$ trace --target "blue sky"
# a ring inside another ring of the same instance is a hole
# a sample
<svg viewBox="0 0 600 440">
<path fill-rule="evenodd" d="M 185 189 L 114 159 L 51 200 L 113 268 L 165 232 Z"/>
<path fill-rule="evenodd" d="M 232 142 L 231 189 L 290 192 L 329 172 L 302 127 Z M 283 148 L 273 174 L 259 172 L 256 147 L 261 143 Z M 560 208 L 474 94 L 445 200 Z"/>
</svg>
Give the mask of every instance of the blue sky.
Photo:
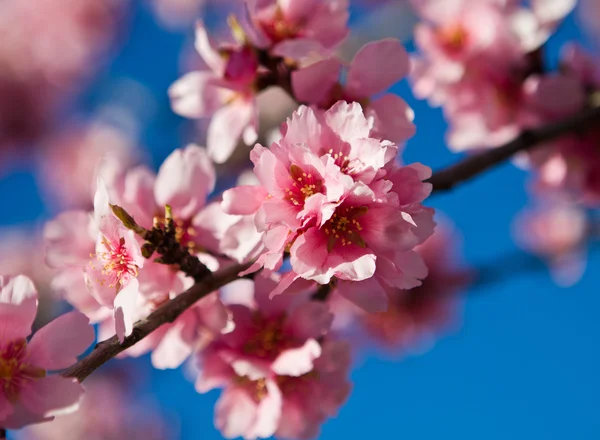
<svg viewBox="0 0 600 440">
<path fill-rule="evenodd" d="M 322 439 L 387 438 L 422 439 L 458 438 L 462 440 L 551 439 L 600 439 L 600 378 L 599 319 L 600 252 L 591 253 L 586 274 L 577 286 L 567 289 L 555 286 L 545 270 L 516 270 L 528 260 L 520 254 L 511 239 L 510 228 L 513 217 L 528 202 L 525 190 L 526 174 L 507 163 L 449 193 L 432 197 L 428 203 L 448 215 L 463 235 L 465 260 L 472 266 L 494 268 L 505 275 L 492 283 L 473 289 L 466 296 L 461 327 L 454 333 L 443 336 L 427 353 L 402 359 L 390 357 L 373 349 L 358 356 L 352 376 L 354 391 L 337 418 L 323 426 Z M 81 104 L 90 109 L 103 100 L 103 92 L 119 78 L 133 78 L 148 87 L 158 98 L 157 112 L 142 137 L 156 166 L 180 142 L 178 129 L 182 121 L 169 111 L 166 89 L 178 75 L 178 51 L 184 39 L 181 35 L 160 30 L 145 9 L 136 10 L 131 34 L 121 53 Z M 182 440 L 209 440 L 222 438 L 212 425 L 213 406 L 219 394 L 198 395 L 180 370 L 168 372 L 149 370 L 151 380 L 145 393 L 153 394 L 168 413 L 180 419 Z M 52 208 L 43 206 L 28 165 L 22 164 L 0 180 L 0 226 L 36 223 L 52 215 Z M 395 90 L 407 99 L 415 109 L 418 133 L 408 144 L 404 158 L 407 162 L 420 161 L 435 169 L 458 160 L 443 147 L 445 126 L 440 112 L 410 97 L 407 84 L 399 84 Z M 571 17 L 550 44 L 551 60 L 554 64 L 559 45 L 567 39 L 582 39 Z M 134 362 L 138 368 L 148 369 L 148 359 Z"/>
</svg>

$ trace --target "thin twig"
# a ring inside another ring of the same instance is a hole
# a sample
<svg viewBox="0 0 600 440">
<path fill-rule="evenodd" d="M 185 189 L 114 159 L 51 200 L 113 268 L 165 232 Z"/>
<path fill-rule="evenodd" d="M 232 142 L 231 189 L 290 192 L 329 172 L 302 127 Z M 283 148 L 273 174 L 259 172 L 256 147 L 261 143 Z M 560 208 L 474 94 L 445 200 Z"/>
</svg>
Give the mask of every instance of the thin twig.
<svg viewBox="0 0 600 440">
<path fill-rule="evenodd" d="M 600 107 L 595 107 L 579 113 L 573 116 L 539 128 L 524 131 L 518 137 L 504 145 L 466 158 L 447 168 L 434 173 L 429 182 L 433 184 L 433 191 L 442 191 L 451 189 L 460 183 L 478 175 L 510 158 L 519 152 L 528 150 L 545 142 L 553 140 L 566 134 L 585 130 L 593 127 L 595 123 L 600 125 Z"/>
<path fill-rule="evenodd" d="M 6 439 L 7 437 L 7 433 L 5 429 L 0 428 L 0 439 Z"/>
<path fill-rule="evenodd" d="M 225 285 L 239 278 L 239 273 L 248 268 L 250 264 L 236 264 L 220 271 L 206 275 L 202 281 L 195 284 L 189 289 L 157 309 L 145 319 L 139 321 L 134 325 L 133 332 L 125 338 L 124 343 L 119 343 L 118 338 L 114 336 L 98 344 L 92 352 L 71 367 L 61 373 L 63 377 L 76 378 L 80 383 L 102 365 L 144 338 L 164 324 L 173 322 L 186 310 L 203 297 Z"/>
</svg>

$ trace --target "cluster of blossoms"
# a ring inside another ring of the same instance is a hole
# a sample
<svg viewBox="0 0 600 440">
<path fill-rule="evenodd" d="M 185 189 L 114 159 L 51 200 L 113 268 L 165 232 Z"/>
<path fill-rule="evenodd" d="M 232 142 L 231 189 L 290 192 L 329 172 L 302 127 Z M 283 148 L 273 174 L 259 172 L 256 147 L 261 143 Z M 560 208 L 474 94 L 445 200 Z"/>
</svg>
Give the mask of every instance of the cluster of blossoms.
<svg viewBox="0 0 600 440">
<path fill-rule="evenodd" d="M 420 54 L 414 58 L 411 76 L 415 94 L 442 108 L 450 126 L 448 142 L 450 148 L 457 151 L 496 147 L 514 138 L 524 130 L 549 125 L 597 107 L 600 84 L 600 67 L 594 59 L 577 46 L 564 46 L 558 71 L 549 71 L 544 62 L 543 45 L 556 27 L 576 5 L 575 0 L 532 0 L 528 3 L 517 0 L 455 0 L 451 1 L 415 0 L 412 5 L 422 19 L 415 31 L 415 38 Z M 523 247 L 549 260 L 551 268 L 560 284 L 571 284 L 579 278 L 584 268 L 581 249 L 589 230 L 584 209 L 597 208 L 600 192 L 600 156 L 596 148 L 600 137 L 598 128 L 591 127 L 549 142 L 517 158 L 517 163 L 532 169 L 533 181 L 532 185 L 537 207 L 524 214 L 516 223 L 516 237 Z M 593 16 L 595 8 L 582 3 L 582 11 Z M 560 225 L 570 224 L 568 233 Z"/>
<path fill-rule="evenodd" d="M 197 367 L 196 391 L 223 390 L 215 410 L 215 423 L 226 438 L 309 438 L 318 435 L 320 424 L 335 415 L 350 393 L 351 344 L 343 338 L 356 328 L 369 338 L 406 351 L 449 325 L 457 307 L 457 294 L 470 282 L 470 274 L 455 264 L 449 229 L 435 229 L 434 210 L 423 205 L 432 190 L 430 169 L 420 163 L 405 165 L 397 159 L 402 144 L 415 134 L 412 109 L 388 89 L 410 73 L 411 60 L 399 41 L 390 38 L 364 45 L 347 64 L 334 53 L 347 34 L 348 0 L 246 0 L 244 20 L 230 19 L 233 41 L 215 45 L 203 23 L 196 24 L 196 48 L 207 68 L 181 77 L 168 91 L 174 111 L 189 118 L 211 118 L 207 131 L 207 149 L 194 144 L 171 152 L 156 174 L 144 165 L 132 166 L 126 140 L 100 127 L 81 136 L 89 151 L 79 158 L 70 138 L 57 140 L 78 171 L 63 183 L 94 175 L 93 211 L 87 210 L 89 186 L 82 185 L 65 204 L 83 209 L 63 212 L 45 226 L 46 261 L 54 270 L 51 288 L 78 311 L 62 316 L 27 340 L 37 306 L 35 289 L 26 277 L 0 279 L 0 428 L 17 428 L 76 408 L 83 389 L 73 380 L 45 373 L 69 367 L 94 338 L 88 323 L 98 324 L 98 338 L 130 342 L 136 323 L 190 292 L 190 288 L 218 270 L 246 268 L 236 280 L 209 293 L 122 353 L 126 357 L 150 353 L 155 368 L 178 368 L 189 358 Z M 424 54 L 411 65 L 416 94 L 442 106 L 452 124 L 450 143 L 455 150 L 494 146 L 528 128 L 562 119 L 595 105 L 594 94 L 600 86 L 600 71 L 578 49 L 567 50 L 560 73 L 544 73 L 539 49 L 573 5 L 569 0 L 532 0 L 527 8 L 517 0 L 414 0 L 414 5 L 424 21 L 416 27 L 416 42 Z M 600 192 L 596 146 L 600 133 L 595 129 L 557 141 L 529 154 L 526 161 L 537 169 L 535 189 L 576 193 L 591 206 Z M 558 204 L 523 218 L 531 231 L 522 244 L 559 265 L 579 259 L 588 228 L 583 213 L 569 204 Z M 208 201 L 218 182 L 213 162 L 226 163 L 240 140 L 253 145 L 259 137 L 257 95 L 273 85 L 284 89 L 300 105 L 274 135 L 269 147 L 257 143 L 249 153 L 254 172 L 240 177 L 237 185 Z M 90 407 L 82 408 L 91 426 L 74 419 L 62 421 L 82 438 L 95 428 Z M 111 413 L 106 435 L 119 435 L 123 419 Z M 150 237 L 170 237 L 175 250 L 154 242 Z M 112 159 L 97 160 L 104 149 L 111 149 Z M 105 396 L 111 407 L 114 397 Z"/>
</svg>

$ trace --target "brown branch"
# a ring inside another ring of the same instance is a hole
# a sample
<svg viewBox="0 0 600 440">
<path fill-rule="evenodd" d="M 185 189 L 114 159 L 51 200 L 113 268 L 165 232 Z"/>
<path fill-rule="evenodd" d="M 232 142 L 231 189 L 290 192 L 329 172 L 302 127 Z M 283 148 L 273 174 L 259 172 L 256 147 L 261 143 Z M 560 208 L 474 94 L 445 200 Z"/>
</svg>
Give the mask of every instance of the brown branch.
<svg viewBox="0 0 600 440">
<path fill-rule="evenodd" d="M 519 152 L 528 150 L 545 142 L 553 140 L 567 134 L 582 131 L 593 127 L 595 123 L 600 125 L 600 107 L 592 107 L 573 116 L 539 128 L 524 131 L 518 137 L 504 145 L 469 157 L 449 167 L 436 172 L 428 181 L 433 184 L 433 191 L 443 191 L 451 189 L 461 182 L 468 180 L 501 163 Z"/>
<path fill-rule="evenodd" d="M 249 264 L 236 264 L 220 271 L 206 275 L 202 281 L 195 284 L 189 289 L 157 309 L 145 319 L 139 321 L 134 325 L 133 332 L 125 338 L 124 343 L 120 343 L 115 335 L 105 341 L 99 343 L 91 353 L 69 368 L 61 373 L 63 377 L 76 378 L 80 383 L 102 365 L 144 338 L 164 324 L 173 322 L 186 310 L 203 297 L 225 285 L 239 278 L 238 274 L 249 267 Z"/>
<path fill-rule="evenodd" d="M 6 439 L 7 437 L 6 430 L 1 428 L 0 429 L 0 439 Z"/>
</svg>

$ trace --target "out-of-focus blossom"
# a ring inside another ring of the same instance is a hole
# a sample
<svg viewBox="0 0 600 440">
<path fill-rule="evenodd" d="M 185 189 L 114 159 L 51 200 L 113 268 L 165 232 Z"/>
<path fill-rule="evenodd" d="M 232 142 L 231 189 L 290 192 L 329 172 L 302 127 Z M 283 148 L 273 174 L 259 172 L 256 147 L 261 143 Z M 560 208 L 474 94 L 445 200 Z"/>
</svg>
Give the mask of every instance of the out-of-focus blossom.
<svg viewBox="0 0 600 440">
<path fill-rule="evenodd" d="M 322 54 L 332 50 L 341 43 L 348 33 L 347 21 L 349 17 L 348 0 L 247 0 L 249 17 L 253 27 L 251 34 L 259 47 L 269 49 L 272 54 L 293 60 L 301 60 L 313 53 Z"/>
<path fill-rule="evenodd" d="M 412 78 L 416 95 L 429 100 L 432 104 L 442 106 L 451 126 L 448 141 L 451 148 L 458 150 L 495 146 L 512 138 L 524 127 L 534 125 L 539 122 L 527 105 L 527 91 L 524 87 L 524 81 L 532 73 L 541 71 L 539 57 L 536 52 L 561 20 L 574 6 L 574 0 L 546 1 L 531 1 L 531 8 L 523 7 L 519 1 L 490 0 L 454 0 L 450 1 L 430 0 L 414 0 L 413 5 L 424 21 L 418 25 L 415 31 L 415 40 L 423 55 L 414 59 Z"/>
<path fill-rule="evenodd" d="M 39 163 L 42 182 L 42 187 L 51 199 L 58 200 L 61 205 L 70 208 L 80 207 L 85 208 L 91 206 L 94 192 L 92 177 L 102 170 L 100 176 L 105 180 L 113 180 L 113 174 L 132 166 L 139 153 L 132 138 L 121 130 L 99 121 L 86 125 L 73 125 L 48 138 L 44 141 Z"/>
<path fill-rule="evenodd" d="M 327 109 L 340 100 L 351 102 L 355 101 L 360 102 L 372 128 L 371 137 L 389 140 L 399 144 L 414 135 L 415 128 L 412 122 L 414 115 L 411 109 L 401 97 L 390 93 L 377 97 L 409 73 L 409 59 L 407 53 L 399 41 L 394 39 L 386 39 L 376 42 L 369 43 L 359 50 L 346 70 L 344 84 L 340 83 L 340 76 L 343 66 L 342 61 L 336 58 L 329 58 L 292 72 L 292 83 L 295 97 L 301 102 Z"/>
<path fill-rule="evenodd" d="M 516 241 L 526 250 L 547 261 L 553 278 L 558 285 L 568 286 L 575 284 L 582 276 L 586 267 L 586 248 L 585 244 L 589 235 L 589 226 L 585 210 L 562 197 L 558 198 L 546 198 L 536 206 L 525 210 L 517 218 L 514 225 L 514 233 Z"/>
<path fill-rule="evenodd" d="M 169 89 L 173 110 L 180 115 L 190 118 L 211 118 L 207 134 L 207 149 L 212 159 L 218 163 L 224 163 L 231 155 L 241 137 L 246 144 L 251 144 L 257 140 L 258 122 L 255 81 L 259 65 L 256 52 L 250 45 L 244 43 L 215 46 L 202 23 L 198 23 L 196 29 L 196 48 L 209 70 L 191 72 L 185 75 L 173 84 Z"/>
<path fill-rule="evenodd" d="M 263 266 L 269 270 L 277 270 L 281 265 L 284 252 L 289 252 L 292 271 L 277 289 L 282 290 L 297 277 L 326 284 L 334 277 L 342 280 L 359 281 L 371 278 L 379 266 L 378 278 L 388 285 L 402 288 L 415 287 L 428 272 L 413 248 L 433 233 L 433 211 L 420 205 L 431 190 L 431 185 L 421 181 L 429 177 L 430 169 L 418 164 L 400 168 L 393 163 L 397 150 L 392 143 L 370 137 L 370 127 L 359 104 L 340 102 L 324 113 L 316 113 L 310 108 L 302 107 L 287 121 L 283 138 L 268 149 L 257 144 L 250 156 L 255 165 L 254 171 L 262 186 L 257 187 L 240 186 L 224 193 L 223 205 L 226 212 L 236 215 L 256 214 L 257 229 L 264 234 L 263 241 L 266 249 L 253 268 Z"/>
<path fill-rule="evenodd" d="M 431 238 L 416 248 L 428 267 L 429 273 L 420 286 L 408 290 L 392 289 L 388 288 L 382 293 L 386 295 L 388 305 L 386 311 L 377 311 L 377 306 L 366 304 L 359 307 L 347 302 L 354 297 L 369 297 L 363 293 L 372 290 L 373 286 L 364 281 L 351 284 L 338 282 L 329 302 L 335 315 L 334 329 L 368 343 L 375 342 L 394 352 L 417 352 L 429 347 L 438 334 L 451 328 L 455 325 L 460 313 L 460 295 L 467 288 L 472 276 L 457 257 L 456 231 L 442 221 Z M 365 313 L 374 310 L 374 313 Z"/>
<path fill-rule="evenodd" d="M 87 349 L 94 340 L 94 332 L 87 318 L 79 312 L 71 312 L 56 319 L 35 333 L 31 340 L 27 341 L 37 310 L 37 292 L 33 283 L 29 278 L 20 275 L 13 277 L 0 277 L 0 428 L 17 429 L 29 424 L 51 420 L 55 416 L 72 412 L 77 409 L 84 390 L 76 380 L 54 375 L 47 375 L 48 372 L 67 368 L 76 362 L 77 356 Z"/>
<path fill-rule="evenodd" d="M 310 283 L 301 282 L 293 286 L 285 293 L 270 301 L 269 294 L 276 286 L 278 279 L 257 277 L 253 297 L 237 299 L 244 304 L 235 303 L 230 305 L 237 325 L 233 332 L 214 341 L 199 355 L 200 370 L 195 389 L 202 393 L 218 387 L 224 389 L 215 409 L 215 423 L 225 437 L 263 438 L 275 435 L 287 438 L 309 438 L 318 434 L 319 425 L 335 414 L 351 390 L 347 378 L 350 360 L 348 345 L 325 338 L 333 318 L 325 303 L 310 301 Z"/>
<path fill-rule="evenodd" d="M 64 440 L 66 435 L 74 439 L 99 440 L 142 440 L 167 440 L 175 438 L 177 428 L 171 424 L 167 425 L 161 414 L 146 400 L 132 399 L 132 395 L 125 383 L 120 383 L 121 379 L 109 374 L 96 373 L 85 381 L 86 394 L 77 413 L 57 418 L 52 422 L 27 428 L 17 433 L 16 440 Z"/>
<path fill-rule="evenodd" d="M 600 200 L 600 158 L 597 147 L 600 140 L 600 128 L 593 126 L 588 129 L 576 134 L 565 136 L 530 154 L 530 162 L 536 169 L 536 185 L 538 190 L 567 191 L 573 196 L 591 206 L 597 206 Z M 600 65 L 577 46 L 568 46 L 563 54 L 560 73 L 536 76 L 529 79 L 527 85 L 531 90 L 531 100 L 549 123 L 572 115 L 587 108 L 591 105 L 598 105 L 596 96 L 600 90 Z"/>
<path fill-rule="evenodd" d="M 214 189 L 215 175 L 213 165 L 203 148 L 193 145 L 174 151 L 165 161 L 156 175 L 142 165 L 113 175 L 114 179 L 100 185 L 95 200 L 95 213 L 93 217 L 83 210 L 66 212 L 46 225 L 47 263 L 61 270 L 52 283 L 65 299 L 95 322 L 100 322 L 100 340 L 115 334 L 110 322 L 110 314 L 114 314 L 117 334 L 121 337 L 130 333 L 134 322 L 145 317 L 162 304 L 192 286 L 193 280 L 171 267 L 143 259 L 141 255 L 141 239 L 125 228 L 110 210 L 109 202 L 120 206 L 133 215 L 138 223 L 150 230 L 154 224 L 165 225 L 165 204 L 171 207 L 177 240 L 213 270 L 219 269 L 220 261 L 206 252 L 205 243 L 209 245 L 217 242 L 210 233 L 212 222 L 219 222 L 222 218 L 200 217 L 205 208 L 206 197 Z M 158 368 L 173 368 L 178 366 L 197 348 L 211 338 L 214 333 L 231 330 L 232 326 L 229 313 L 214 293 L 204 298 L 188 310 L 173 323 L 165 325 L 128 351 L 129 355 L 136 356 L 152 350 L 152 362 Z M 197 227 L 196 218 L 202 218 L 202 224 Z"/>
<path fill-rule="evenodd" d="M 0 148 L 14 148 L 28 145 L 47 129 L 67 97 L 81 88 L 85 79 L 91 75 L 99 64 L 100 55 L 108 46 L 116 29 L 116 20 L 122 7 L 119 2 L 108 0 L 36 0 L 24 2 L 17 0 L 8 0 L 0 4 L 0 108 Z"/>
</svg>

